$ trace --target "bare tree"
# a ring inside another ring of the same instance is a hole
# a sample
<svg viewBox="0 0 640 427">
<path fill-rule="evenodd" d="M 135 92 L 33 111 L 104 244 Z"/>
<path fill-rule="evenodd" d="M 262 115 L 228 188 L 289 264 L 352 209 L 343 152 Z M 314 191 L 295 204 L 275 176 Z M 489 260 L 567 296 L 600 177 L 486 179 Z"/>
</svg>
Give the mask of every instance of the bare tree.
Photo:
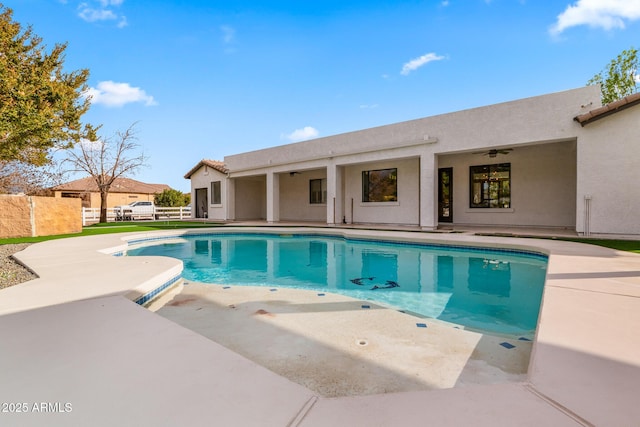
<svg viewBox="0 0 640 427">
<path fill-rule="evenodd" d="M 65 172 L 59 169 L 59 165 L 53 158 L 42 166 L 38 166 L 28 163 L 16 161 L 0 161 L 0 194 L 10 194 L 23 193 L 29 195 L 47 195 L 48 189 L 63 182 Z"/>
<path fill-rule="evenodd" d="M 125 132 L 118 131 L 112 138 L 104 139 L 93 142 L 88 141 L 77 144 L 75 148 L 69 151 L 67 161 L 74 165 L 74 172 L 85 172 L 93 178 L 100 192 L 101 197 L 100 222 L 107 222 L 107 198 L 112 184 L 118 178 L 134 174 L 140 168 L 146 165 L 147 158 L 137 142 L 134 122 Z"/>
</svg>

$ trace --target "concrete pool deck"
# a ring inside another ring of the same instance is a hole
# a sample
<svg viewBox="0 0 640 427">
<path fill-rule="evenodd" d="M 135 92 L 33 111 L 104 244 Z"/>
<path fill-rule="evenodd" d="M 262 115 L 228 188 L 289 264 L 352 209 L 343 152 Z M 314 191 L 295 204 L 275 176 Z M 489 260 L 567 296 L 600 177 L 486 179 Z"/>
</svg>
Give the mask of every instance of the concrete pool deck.
<svg viewBox="0 0 640 427">
<path fill-rule="evenodd" d="M 226 286 L 195 283 L 190 282 L 156 313 L 202 335 L 290 380 L 302 385 L 323 397 L 337 397 L 452 388 L 470 385 L 525 381 L 532 343 L 515 337 L 494 336 L 461 329 L 459 326 L 428 318 L 421 318 L 382 306 L 372 301 L 364 301 L 333 293 L 272 287 Z"/>
<path fill-rule="evenodd" d="M 550 255 L 540 320 L 527 375 L 524 381 L 438 390 L 380 394 L 351 397 L 326 398 L 284 378 L 206 338 L 132 302 L 173 279 L 181 270 L 181 261 L 158 257 L 115 257 L 108 254 L 126 248 L 122 234 L 55 240 L 30 246 L 15 257 L 35 271 L 41 278 L 0 291 L 0 379 L 0 425 L 106 425 L 246 425 L 289 426 L 413 425 L 568 425 L 637 425 L 640 419 L 640 332 L 640 255 L 562 241 L 393 231 L 321 229 L 317 232 L 347 234 L 358 237 L 378 236 L 411 241 L 540 249 Z M 170 232 L 135 234 L 144 238 L 175 235 Z M 286 233 L 309 232 L 308 228 L 286 228 Z M 241 231 L 266 230 L 243 227 Z"/>
</svg>

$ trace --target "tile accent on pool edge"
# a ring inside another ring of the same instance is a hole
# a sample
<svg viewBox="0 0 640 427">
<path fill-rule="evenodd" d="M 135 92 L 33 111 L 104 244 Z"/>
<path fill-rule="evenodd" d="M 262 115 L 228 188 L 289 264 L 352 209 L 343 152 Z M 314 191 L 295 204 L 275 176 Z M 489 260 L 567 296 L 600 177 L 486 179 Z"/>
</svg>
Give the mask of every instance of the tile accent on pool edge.
<svg viewBox="0 0 640 427">
<path fill-rule="evenodd" d="M 169 280 L 157 288 L 145 294 L 134 301 L 136 304 L 143 305 L 150 301 L 154 298 L 159 294 L 175 283 L 182 278 L 178 275 Z"/>
<path fill-rule="evenodd" d="M 361 305 L 361 308 L 364 309 L 369 309 L 371 308 L 370 305 Z"/>
<path fill-rule="evenodd" d="M 229 289 L 232 287 L 228 286 L 225 286 L 221 289 Z"/>
<path fill-rule="evenodd" d="M 416 326 L 419 328 L 427 328 L 427 325 L 424 323 L 416 323 Z"/>
<path fill-rule="evenodd" d="M 274 292 L 278 290 L 279 289 L 273 288 L 269 290 L 272 292 Z"/>
<path fill-rule="evenodd" d="M 548 260 L 548 255 L 534 250 L 473 246 L 446 244 L 438 244 L 422 242 L 413 242 L 399 241 L 392 239 L 375 239 L 351 237 L 342 237 L 335 235 L 328 235 L 312 233 L 301 233 L 293 235 L 295 237 L 325 237 L 356 241 L 372 242 L 382 244 L 387 244 L 407 246 L 423 246 L 437 248 L 443 250 L 455 250 L 460 249 L 475 252 L 488 252 L 499 253 L 520 254 Z M 222 233 L 218 232 L 192 233 L 186 232 L 179 235 L 171 236 L 148 237 L 126 241 L 129 247 L 141 243 L 168 239 L 194 237 L 223 236 L 233 236 L 251 234 L 257 236 L 274 237 L 278 234 L 262 233 L 246 233 L 238 232 Z M 122 251 L 124 256 L 126 251 Z"/>
<path fill-rule="evenodd" d="M 325 296 L 325 293 L 318 293 L 317 296 Z"/>
<path fill-rule="evenodd" d="M 511 344 L 507 342 L 503 342 L 498 345 L 500 345 L 507 349 L 511 349 L 516 347 L 516 346 Z"/>
<path fill-rule="evenodd" d="M 519 338 L 518 339 L 518 340 L 523 341 L 533 341 L 530 339 L 525 337 L 521 337 Z"/>
</svg>

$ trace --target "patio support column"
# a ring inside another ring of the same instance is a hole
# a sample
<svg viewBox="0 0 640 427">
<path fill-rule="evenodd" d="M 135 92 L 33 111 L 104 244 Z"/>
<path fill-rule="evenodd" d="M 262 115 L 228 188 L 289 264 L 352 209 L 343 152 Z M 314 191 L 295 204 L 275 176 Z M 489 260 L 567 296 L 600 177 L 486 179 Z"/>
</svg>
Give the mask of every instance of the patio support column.
<svg viewBox="0 0 640 427">
<path fill-rule="evenodd" d="M 343 175 L 343 168 L 334 164 L 329 164 L 327 167 L 327 201 L 326 205 L 327 209 L 326 214 L 326 221 L 328 225 L 333 225 L 342 223 L 343 213 L 344 212 L 343 203 L 344 198 L 342 189 Z"/>
<path fill-rule="evenodd" d="M 227 178 L 226 183 L 226 203 L 224 208 L 225 212 L 225 220 L 235 220 L 235 179 Z"/>
<path fill-rule="evenodd" d="M 436 182 L 437 158 L 433 153 L 421 154 L 420 161 L 420 227 L 424 230 L 435 230 L 437 227 L 437 218 L 436 214 L 437 204 L 437 191 Z"/>
<path fill-rule="evenodd" d="M 280 218 L 279 217 L 279 192 L 280 194 L 279 185 L 279 174 L 272 172 L 268 172 L 266 176 L 266 186 L 267 198 L 266 202 L 267 206 L 267 222 L 270 223 L 278 222 Z"/>
</svg>

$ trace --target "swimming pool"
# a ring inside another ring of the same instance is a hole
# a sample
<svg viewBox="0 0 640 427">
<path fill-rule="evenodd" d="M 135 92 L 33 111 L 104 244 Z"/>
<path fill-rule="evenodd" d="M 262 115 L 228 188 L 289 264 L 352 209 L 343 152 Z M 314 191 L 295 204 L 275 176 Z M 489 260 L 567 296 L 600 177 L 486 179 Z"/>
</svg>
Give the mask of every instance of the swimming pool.
<svg viewBox="0 0 640 427">
<path fill-rule="evenodd" d="M 519 251 L 360 240 L 310 235 L 211 234 L 186 236 L 168 241 L 146 242 L 144 246 L 133 245 L 127 252 L 127 256 L 160 255 L 181 259 L 184 263 L 183 277 L 188 280 L 216 284 L 299 288 L 338 293 L 420 315 L 487 332 L 531 338 L 535 331 L 548 261 L 544 255 Z"/>
</svg>

